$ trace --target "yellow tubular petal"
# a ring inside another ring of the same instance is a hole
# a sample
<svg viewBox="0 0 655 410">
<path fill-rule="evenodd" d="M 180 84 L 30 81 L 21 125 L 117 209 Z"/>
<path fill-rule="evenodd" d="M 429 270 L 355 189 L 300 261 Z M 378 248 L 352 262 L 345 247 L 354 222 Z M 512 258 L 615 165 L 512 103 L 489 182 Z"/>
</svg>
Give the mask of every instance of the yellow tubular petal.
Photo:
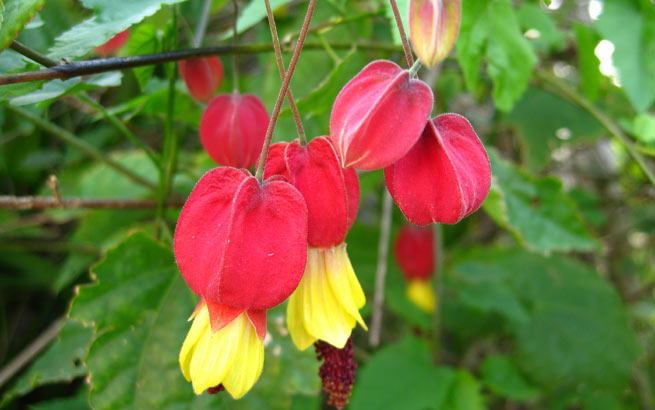
<svg viewBox="0 0 655 410">
<path fill-rule="evenodd" d="M 182 372 L 187 381 L 191 381 L 190 372 L 190 368 L 191 360 L 193 356 L 198 342 L 201 336 L 209 327 L 209 317 L 208 310 L 205 305 L 198 313 L 194 311 L 194 315 L 197 313 L 194 319 L 191 327 L 186 337 L 179 355 L 179 361 Z"/>
<path fill-rule="evenodd" d="M 420 308 L 428 313 L 432 313 L 435 309 L 436 301 L 435 295 L 429 280 L 410 280 L 406 289 L 406 294 L 407 298 Z"/>
<path fill-rule="evenodd" d="M 314 343 L 317 339 L 309 334 L 306 330 L 303 323 L 304 323 L 302 307 L 302 302 L 303 286 L 305 286 L 306 281 L 304 277 L 302 278 L 298 287 L 290 297 L 287 307 L 287 315 L 286 319 L 287 323 L 287 327 L 290 333 L 295 346 L 301 351 L 306 349 Z"/>
<path fill-rule="evenodd" d="M 336 295 L 344 310 L 360 323 L 363 328 L 367 328 L 359 312 L 359 307 L 362 307 L 365 302 L 363 291 L 355 275 L 351 265 L 345 248 L 345 244 L 341 244 L 325 253 L 326 269 L 326 275 L 333 292 Z"/>
<path fill-rule="evenodd" d="M 241 342 L 238 346 L 234 355 L 234 361 L 232 366 L 222 383 L 227 391 L 231 394 L 234 399 L 238 399 L 244 396 L 252 387 L 259 377 L 263 368 L 264 356 L 264 346 L 263 341 L 258 338 L 255 330 L 251 323 L 246 322 L 243 327 Z"/>
<path fill-rule="evenodd" d="M 304 324 L 308 333 L 317 338 L 325 341 L 340 349 L 344 347 L 356 322 L 354 318 L 344 310 L 329 283 L 326 272 L 325 255 L 326 250 L 311 247 L 308 251 L 308 261 L 305 273 L 307 277 L 307 286 L 304 287 L 302 308 L 304 315 Z"/>
<path fill-rule="evenodd" d="M 194 393 L 199 394 L 208 388 L 216 386 L 221 383 L 231 369 L 235 358 L 235 353 L 242 340 L 244 325 L 247 320 L 245 313 L 243 313 L 229 324 L 218 332 L 214 333 L 209 329 L 203 333 L 197 345 L 196 350 L 191 361 L 190 374 L 193 385 Z"/>
</svg>

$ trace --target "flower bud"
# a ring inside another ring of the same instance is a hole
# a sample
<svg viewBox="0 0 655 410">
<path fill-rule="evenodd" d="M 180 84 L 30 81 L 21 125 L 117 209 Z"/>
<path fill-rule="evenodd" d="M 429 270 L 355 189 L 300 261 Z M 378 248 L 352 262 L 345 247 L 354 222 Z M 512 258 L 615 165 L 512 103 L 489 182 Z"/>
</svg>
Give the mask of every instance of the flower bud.
<svg viewBox="0 0 655 410">
<path fill-rule="evenodd" d="M 202 116 L 200 127 L 200 137 L 203 146 L 213 160 L 219 164 L 239 168 L 251 168 L 257 160 L 261 151 L 269 121 L 269 117 L 265 107 L 257 96 L 250 94 L 241 95 L 236 91 L 230 94 L 222 94 L 211 100 Z"/>
<path fill-rule="evenodd" d="M 416 145 L 402 158 L 385 170 L 385 180 L 390 193 L 394 200 L 408 220 L 417 225 L 425 225 L 432 222 L 454 224 L 478 209 L 489 192 L 491 176 L 490 164 L 485 150 L 467 119 L 457 114 L 442 114 L 430 121 Z"/>
<path fill-rule="evenodd" d="M 264 175 L 266 177 L 276 174 L 283 175 L 301 192 L 307 205 L 308 213 L 308 241 L 311 246 L 325 248 L 335 246 L 343 242 L 356 216 L 359 199 L 359 183 L 355 169 L 342 169 L 339 158 L 330 140 L 326 137 L 318 137 L 313 139 L 304 147 L 297 141 L 289 143 L 283 142 L 275 144 L 270 148 Z"/>
<path fill-rule="evenodd" d="M 104 58 L 114 54 L 120 50 L 124 46 L 128 39 L 130 30 L 129 28 L 117 34 L 112 38 L 104 44 L 96 48 L 95 50 L 98 55 Z"/>
<path fill-rule="evenodd" d="M 414 50 L 423 64 L 430 68 L 445 59 L 454 45 L 459 31 L 461 16 L 461 0 L 410 0 L 409 23 L 411 40 Z"/>
<path fill-rule="evenodd" d="M 427 279 L 433 274 L 434 266 L 434 239 L 432 230 L 428 227 L 419 227 L 406 225 L 400 228 L 394 245 L 395 257 L 399 267 L 406 279 Z"/>
<path fill-rule="evenodd" d="M 210 171 L 202 177 L 191 193 L 182 210 L 176 227 L 174 243 L 176 261 L 185 280 L 191 289 L 209 303 L 210 316 L 222 317 L 229 322 L 244 310 L 262 310 L 276 306 L 290 296 L 302 278 L 307 256 L 307 209 L 301 194 L 292 185 L 277 178 L 271 178 L 260 184 L 249 172 L 229 167 L 219 167 Z M 225 312 L 212 316 L 212 305 Z"/>
<path fill-rule="evenodd" d="M 406 154 L 419 138 L 433 107 L 433 94 L 429 86 L 420 80 L 411 78 L 408 70 L 404 70 L 394 63 L 386 60 L 379 60 L 369 64 L 342 89 L 336 99 L 331 113 L 330 124 L 330 136 L 341 159 L 343 167 L 353 167 L 358 169 L 373 170 L 388 166 Z"/>
<path fill-rule="evenodd" d="M 196 100 L 204 102 L 209 102 L 220 86 L 223 78 L 223 67 L 218 57 L 207 57 L 202 58 L 178 61 L 178 66 L 181 77 L 183 78 L 191 96 Z"/>
</svg>

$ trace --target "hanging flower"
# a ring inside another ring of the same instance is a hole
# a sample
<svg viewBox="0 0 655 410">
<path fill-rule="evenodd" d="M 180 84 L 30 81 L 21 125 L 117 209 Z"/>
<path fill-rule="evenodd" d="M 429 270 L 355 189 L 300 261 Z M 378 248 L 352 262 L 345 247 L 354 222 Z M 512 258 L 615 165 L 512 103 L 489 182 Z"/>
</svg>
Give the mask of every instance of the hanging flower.
<svg viewBox="0 0 655 410">
<path fill-rule="evenodd" d="M 198 394 L 208 389 L 215 391 L 224 388 L 236 399 L 246 394 L 260 375 L 263 363 L 263 342 L 266 332 L 266 310 L 284 301 L 296 289 L 304 270 L 307 254 L 307 211 L 303 198 L 296 188 L 278 178 L 270 178 L 260 184 L 249 172 L 228 167 L 220 167 L 210 171 L 202 177 L 190 195 L 182 210 L 176 227 L 174 245 L 176 261 L 185 280 L 191 289 L 202 298 L 192 317 L 193 323 L 180 353 L 180 364 L 183 374 L 193 385 L 194 392 Z"/>
<path fill-rule="evenodd" d="M 104 58 L 114 54 L 120 50 L 124 46 L 128 40 L 130 31 L 129 28 L 117 34 L 109 40 L 104 44 L 96 48 L 95 50 L 98 55 Z"/>
<path fill-rule="evenodd" d="M 196 59 L 182 60 L 178 62 L 179 71 L 192 97 L 196 100 L 204 102 L 210 101 L 220 86 L 223 78 L 223 67 L 219 57 L 206 57 Z"/>
<path fill-rule="evenodd" d="M 430 68 L 434 66 L 446 58 L 454 45 L 459 31 L 461 16 L 461 0 L 411 0 L 409 7 L 409 25 L 412 45 L 414 50 L 423 64 Z"/>
<path fill-rule="evenodd" d="M 200 126 L 200 137 L 203 146 L 212 159 L 219 164 L 239 168 L 251 168 L 257 160 L 261 151 L 269 121 L 269 116 L 262 102 L 257 96 L 250 94 L 241 95 L 236 91 L 230 94 L 222 94 L 210 101 L 203 114 Z"/>
<path fill-rule="evenodd" d="M 469 122 L 463 116 L 456 114 L 443 114 L 436 117 L 429 122 L 418 142 L 404 157 L 385 169 L 385 180 L 389 191 L 395 202 L 409 221 L 417 225 L 425 225 L 433 222 L 453 224 L 474 212 L 481 206 L 489 191 L 491 179 L 490 163 L 484 148 Z"/>
<path fill-rule="evenodd" d="M 436 304 L 435 295 L 430 282 L 430 279 L 434 271 L 434 238 L 432 230 L 429 228 L 412 226 L 407 225 L 400 228 L 394 245 L 395 257 L 401 271 L 408 283 L 406 290 L 406 294 L 407 298 L 420 308 L 427 312 L 432 312 Z"/>
<path fill-rule="evenodd" d="M 429 117 L 433 104 L 433 93 L 429 86 L 420 80 L 411 78 L 409 71 L 401 68 L 391 61 L 379 60 L 369 64 L 343 87 L 335 100 L 330 117 L 330 136 L 341 159 L 343 166 L 367 170 L 379 169 L 390 165 L 407 153 L 419 138 Z"/>
<path fill-rule="evenodd" d="M 318 340 L 322 340 L 340 349 L 345 346 L 356 323 L 367 329 L 359 310 L 365 303 L 365 297 L 348 257 L 344 240 L 356 216 L 359 199 L 359 185 L 356 172 L 352 169 L 343 169 L 340 165 L 339 158 L 330 140 L 326 137 L 317 137 L 305 146 L 295 142 L 274 144 L 269 151 L 264 175 L 282 175 L 301 192 L 306 201 L 308 212 L 308 250 L 307 263 L 303 277 L 298 287 L 289 300 L 287 311 L 287 324 L 294 343 L 300 350 L 304 350 Z"/>
</svg>

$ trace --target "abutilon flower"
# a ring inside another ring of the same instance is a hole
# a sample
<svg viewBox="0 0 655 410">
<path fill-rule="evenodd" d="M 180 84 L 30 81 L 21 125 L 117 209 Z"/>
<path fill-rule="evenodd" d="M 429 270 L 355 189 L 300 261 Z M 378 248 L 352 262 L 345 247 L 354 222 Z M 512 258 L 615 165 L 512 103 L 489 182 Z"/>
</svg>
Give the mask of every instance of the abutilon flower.
<svg viewBox="0 0 655 410">
<path fill-rule="evenodd" d="M 356 216 L 359 199 L 359 183 L 355 169 L 342 169 L 332 142 L 326 137 L 316 137 L 304 147 L 296 141 L 277 143 L 270 147 L 264 175 L 282 175 L 302 193 L 308 208 L 308 251 L 307 264 L 300 284 L 289 300 L 287 311 L 287 325 L 294 343 L 300 350 L 304 350 L 318 340 L 322 340 L 340 349 L 345 346 L 356 323 L 367 329 L 359 310 L 365 303 L 365 297 L 348 257 L 344 240 Z"/>
<path fill-rule="evenodd" d="M 461 0 L 410 0 L 409 13 L 409 23 L 411 40 L 414 50 L 423 64 L 430 68 L 445 59 L 454 45 L 458 35 L 461 17 Z"/>
<path fill-rule="evenodd" d="M 179 71 L 192 97 L 199 101 L 206 102 L 210 101 L 220 86 L 223 78 L 223 65 L 218 57 L 213 56 L 203 58 L 184 60 L 178 62 Z"/>
<path fill-rule="evenodd" d="M 225 388 L 234 398 L 240 398 L 252 387 L 261 373 L 264 357 L 263 339 L 266 333 L 266 310 L 284 301 L 296 288 L 302 276 L 307 256 L 307 209 L 301 194 L 290 184 L 277 177 L 269 178 L 261 184 L 247 171 L 228 167 L 219 167 L 210 171 L 202 177 L 191 193 L 182 210 L 175 230 L 174 247 L 177 264 L 188 286 L 202 298 L 192 317 L 193 323 L 180 352 L 179 361 L 184 377 L 192 382 L 194 393 L 199 394 L 208 389 L 212 393 Z"/>
<path fill-rule="evenodd" d="M 104 58 L 114 54 L 120 50 L 124 46 L 127 41 L 129 37 L 130 30 L 129 28 L 117 34 L 109 40 L 104 44 L 100 46 L 95 48 L 96 53 L 100 56 Z"/>
<path fill-rule="evenodd" d="M 429 122 L 418 142 L 404 157 L 385 169 L 385 181 L 391 196 L 409 221 L 417 225 L 425 225 L 433 222 L 440 223 L 453 224 L 477 210 L 481 205 L 489 192 L 491 177 L 490 164 L 485 149 L 467 119 L 457 114 L 443 114 L 436 117 Z"/>
<path fill-rule="evenodd" d="M 436 304 L 435 295 L 431 287 L 430 279 L 434 271 L 434 238 L 432 229 L 424 227 L 419 227 L 406 225 L 400 228 L 394 245 L 395 257 L 402 273 L 408 282 L 406 293 L 407 298 L 420 308 L 428 312 L 432 312 Z"/>
<path fill-rule="evenodd" d="M 212 159 L 219 164 L 239 168 L 251 168 L 257 160 L 262 148 L 269 120 L 269 116 L 262 102 L 257 96 L 250 94 L 241 95 L 236 91 L 230 94 L 222 94 L 210 101 L 203 114 L 200 126 L 200 137 L 203 146 Z"/>
<path fill-rule="evenodd" d="M 365 170 L 372 170 L 389 166 L 407 153 L 420 137 L 431 112 L 433 104 L 433 93 L 429 86 L 420 80 L 411 78 L 410 72 L 387 60 L 379 60 L 370 63 L 343 87 L 335 100 L 330 117 L 330 136 L 341 159 L 343 167 L 352 167 Z"/>
</svg>

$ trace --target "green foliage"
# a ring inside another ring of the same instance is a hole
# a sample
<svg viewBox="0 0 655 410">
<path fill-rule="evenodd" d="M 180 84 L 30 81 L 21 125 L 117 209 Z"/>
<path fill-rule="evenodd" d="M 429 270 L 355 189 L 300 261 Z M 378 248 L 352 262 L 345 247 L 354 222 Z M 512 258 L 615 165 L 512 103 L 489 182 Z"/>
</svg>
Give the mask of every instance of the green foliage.
<svg viewBox="0 0 655 410">
<path fill-rule="evenodd" d="M 527 399 L 534 398 L 540 391 L 529 383 L 521 373 L 514 363 L 508 357 L 500 355 L 486 357 L 481 366 L 481 372 L 482 380 L 487 387 L 493 392 L 502 396 L 522 401 Z"/>
<path fill-rule="evenodd" d="M 130 55 L 145 54 L 151 54 L 162 50 L 156 27 L 150 24 L 145 23 L 136 27 L 131 33 L 127 47 Z M 145 89 L 154 71 L 155 66 L 145 66 L 143 67 L 138 67 L 133 70 L 142 91 Z"/>
<path fill-rule="evenodd" d="M 0 16 L 0 51 L 6 49 L 17 36 L 23 28 L 34 16 L 43 5 L 46 0 L 7 0 L 5 4 L 0 4 L 2 6 Z"/>
</svg>

